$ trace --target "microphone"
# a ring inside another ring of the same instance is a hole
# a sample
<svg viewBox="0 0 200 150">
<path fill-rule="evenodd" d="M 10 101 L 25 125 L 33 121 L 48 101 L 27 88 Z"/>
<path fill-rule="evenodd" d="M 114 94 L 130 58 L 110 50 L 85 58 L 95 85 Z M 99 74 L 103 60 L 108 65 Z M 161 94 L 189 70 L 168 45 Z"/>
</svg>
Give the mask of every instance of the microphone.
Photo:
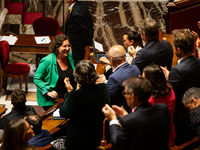
<svg viewBox="0 0 200 150">
<path fill-rule="evenodd" d="M 107 143 L 105 139 L 105 123 L 107 119 L 108 121 L 108 118 L 105 118 L 103 122 L 103 139 L 101 141 L 101 145 L 98 147 L 96 148 L 106 150 L 111 148 L 112 146 L 112 144 L 108 144 L 107 146 Z"/>
</svg>

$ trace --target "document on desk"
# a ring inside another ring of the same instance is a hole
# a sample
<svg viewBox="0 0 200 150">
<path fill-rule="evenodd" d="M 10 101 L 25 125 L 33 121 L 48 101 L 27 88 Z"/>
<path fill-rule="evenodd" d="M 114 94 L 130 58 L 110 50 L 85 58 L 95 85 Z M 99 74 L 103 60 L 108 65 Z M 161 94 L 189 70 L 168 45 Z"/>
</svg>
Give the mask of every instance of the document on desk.
<svg viewBox="0 0 200 150">
<path fill-rule="evenodd" d="M 6 41 L 10 44 L 8 45 L 14 45 L 16 42 L 18 38 L 16 37 L 18 36 L 4 36 L 0 37 L 1 38 L 0 41 Z"/>
<path fill-rule="evenodd" d="M 58 108 L 57 110 L 53 112 L 53 119 L 57 119 L 64 120 L 67 118 L 60 117 L 60 109 Z"/>
<path fill-rule="evenodd" d="M 100 43 L 94 40 L 93 39 L 95 49 L 99 50 L 101 52 L 105 51 L 103 49 L 103 45 Z"/>
<path fill-rule="evenodd" d="M 49 37 L 50 36 L 36 36 L 34 37 L 37 44 L 49 44 L 51 41 Z"/>
</svg>

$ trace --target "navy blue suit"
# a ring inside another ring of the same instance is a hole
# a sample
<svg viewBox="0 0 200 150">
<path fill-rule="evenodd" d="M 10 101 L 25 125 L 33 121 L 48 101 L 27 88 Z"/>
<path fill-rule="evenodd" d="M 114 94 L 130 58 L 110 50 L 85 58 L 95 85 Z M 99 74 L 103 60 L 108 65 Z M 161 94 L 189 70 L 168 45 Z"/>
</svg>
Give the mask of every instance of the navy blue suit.
<svg viewBox="0 0 200 150">
<path fill-rule="evenodd" d="M 176 134 L 175 144 L 181 144 L 187 141 L 195 136 L 195 131 L 192 125 L 191 124 L 189 111 L 185 108 L 182 102 L 182 98 L 187 89 L 191 88 L 192 87 L 200 87 L 200 60 L 196 58 L 192 55 L 183 59 L 179 64 L 172 68 L 170 72 L 168 81 L 172 86 L 175 93 L 176 99 L 176 101 L 174 113 L 174 122 Z"/>
<path fill-rule="evenodd" d="M 125 97 L 123 96 L 122 92 L 124 88 L 122 86 L 123 81 L 130 77 L 134 76 L 138 76 L 141 75 L 139 70 L 137 66 L 133 65 L 131 65 L 126 62 L 127 63 L 122 64 L 119 68 L 115 69 L 117 70 L 109 76 L 107 84 L 108 85 L 109 93 L 112 106 L 114 104 L 120 106 L 124 106 L 125 109 L 129 112 L 131 112 L 131 108 L 128 107 L 126 101 Z"/>
<path fill-rule="evenodd" d="M 135 58 L 132 63 L 133 64 L 134 64 L 139 68 L 141 73 L 143 72 L 144 67 L 148 66 L 146 65 L 156 64 L 160 66 L 167 67 L 168 70 L 172 69 L 171 68 L 173 55 L 173 51 L 171 45 L 168 41 L 159 41 L 158 38 L 154 38 L 154 39 L 149 40 L 146 44 L 144 48 L 138 51 Z"/>
<path fill-rule="evenodd" d="M 146 103 L 138 106 L 133 113 L 128 114 L 128 115 L 123 117 L 120 121 L 122 127 L 121 129 L 119 125 L 113 124 L 110 128 L 112 145 L 114 150 L 168 150 L 168 142 L 170 126 L 170 114 L 167 105 L 163 104 L 156 104 L 152 106 L 148 103 Z"/>
</svg>

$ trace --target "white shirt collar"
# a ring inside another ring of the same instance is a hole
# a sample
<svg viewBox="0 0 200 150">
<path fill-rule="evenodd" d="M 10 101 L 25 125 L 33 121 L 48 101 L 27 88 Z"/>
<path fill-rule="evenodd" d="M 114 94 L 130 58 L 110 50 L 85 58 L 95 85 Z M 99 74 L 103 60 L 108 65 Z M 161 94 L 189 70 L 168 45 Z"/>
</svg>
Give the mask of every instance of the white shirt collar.
<svg viewBox="0 0 200 150">
<path fill-rule="evenodd" d="M 73 6 L 74 6 L 76 2 L 74 3 L 69 6 L 69 10 L 71 10 Z"/>
<path fill-rule="evenodd" d="M 117 69 L 118 68 L 125 63 L 127 62 L 125 62 L 119 65 L 115 68 L 114 67 L 113 71 L 114 73 Z"/>
<path fill-rule="evenodd" d="M 190 56 L 188 56 L 180 58 L 177 62 L 177 64 L 180 64 L 182 60 Z"/>
</svg>

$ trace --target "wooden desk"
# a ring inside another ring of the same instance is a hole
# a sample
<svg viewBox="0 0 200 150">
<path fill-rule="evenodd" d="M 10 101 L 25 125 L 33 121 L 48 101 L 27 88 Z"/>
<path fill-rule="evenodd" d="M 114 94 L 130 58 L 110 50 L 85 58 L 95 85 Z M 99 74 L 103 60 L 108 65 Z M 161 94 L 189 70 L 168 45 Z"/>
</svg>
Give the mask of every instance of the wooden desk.
<svg viewBox="0 0 200 150">
<path fill-rule="evenodd" d="M 55 110 L 60 107 L 61 103 L 62 103 L 63 99 L 59 98 L 55 101 L 57 101 L 57 103 L 41 115 L 41 116 L 43 120 L 42 125 L 42 129 L 46 129 L 47 130 L 52 134 L 53 134 L 63 128 L 63 125 L 64 127 L 67 123 L 69 119 L 65 120 L 61 120 L 59 119 L 53 120 L 53 116 L 52 115 Z"/>
<path fill-rule="evenodd" d="M 1 107 L 0 108 L 0 116 L 1 116 L 6 112 L 7 108 Z"/>
<path fill-rule="evenodd" d="M 58 120 L 60 119 L 53 120 L 53 116 L 51 116 L 47 117 L 47 118 L 43 120 L 42 125 L 42 129 L 46 129 L 47 130 L 52 134 L 53 134 L 61 129 L 64 124 L 67 123 L 68 120 Z"/>
<path fill-rule="evenodd" d="M 15 44 L 16 45 L 10 45 L 11 52 L 28 53 L 46 54 L 52 53 L 49 50 L 49 45 L 51 44 L 37 44 L 34 38 L 37 35 L 16 35 L 18 39 Z M 52 39 L 56 36 L 49 36 L 52 42 Z"/>
</svg>

